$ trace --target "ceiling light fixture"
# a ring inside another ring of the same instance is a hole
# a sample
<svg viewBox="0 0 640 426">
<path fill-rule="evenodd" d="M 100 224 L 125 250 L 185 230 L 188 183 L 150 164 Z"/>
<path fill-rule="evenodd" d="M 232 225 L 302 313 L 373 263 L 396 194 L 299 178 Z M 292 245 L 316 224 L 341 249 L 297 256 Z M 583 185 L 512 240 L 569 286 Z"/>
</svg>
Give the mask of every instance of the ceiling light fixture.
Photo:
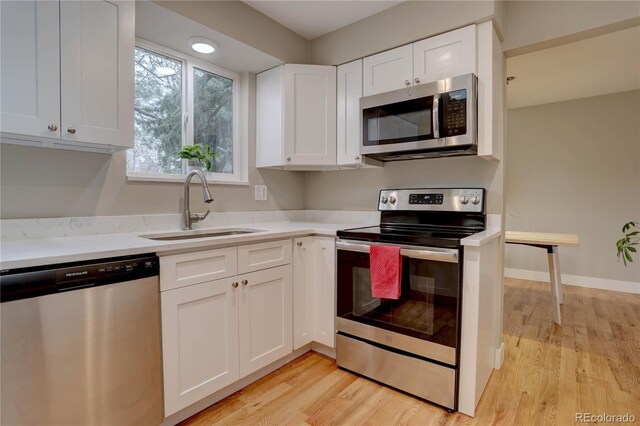
<svg viewBox="0 0 640 426">
<path fill-rule="evenodd" d="M 207 38 L 203 37 L 194 37 L 189 40 L 189 43 L 192 49 L 197 52 L 207 54 L 213 53 L 217 48 L 217 44 L 213 41 Z"/>
</svg>

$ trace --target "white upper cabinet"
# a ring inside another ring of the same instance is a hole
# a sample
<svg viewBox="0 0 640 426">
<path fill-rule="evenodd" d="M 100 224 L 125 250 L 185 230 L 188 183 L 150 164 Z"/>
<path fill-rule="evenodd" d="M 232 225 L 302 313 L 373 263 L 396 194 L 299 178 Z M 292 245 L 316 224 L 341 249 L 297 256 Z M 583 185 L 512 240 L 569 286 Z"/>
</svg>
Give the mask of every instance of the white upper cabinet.
<svg viewBox="0 0 640 426">
<path fill-rule="evenodd" d="M 357 60 L 337 67 L 337 165 L 346 165 L 361 164 L 362 160 L 359 151 L 361 140 L 360 99 L 362 96 L 362 59 Z"/>
<path fill-rule="evenodd" d="M 64 140 L 81 141 L 127 148 L 133 147 L 134 93 L 134 3 L 129 1 L 62 1 L 60 5 L 61 74 L 62 137 Z"/>
<path fill-rule="evenodd" d="M 413 52 L 412 45 L 410 44 L 367 57 L 363 59 L 363 96 L 369 96 L 398 89 L 412 85 L 413 77 Z"/>
<path fill-rule="evenodd" d="M 133 147 L 135 7 L 131 1 L 25 1 L 25 2 L 1 2 L 2 28 L 2 141 L 6 142 L 106 152 Z"/>
<path fill-rule="evenodd" d="M 257 78 L 257 167 L 311 166 L 336 165 L 336 67 L 329 66 L 286 64 L 259 74 Z"/>
<path fill-rule="evenodd" d="M 58 2 L 42 1 L 0 1 L 1 80 L 0 94 L 2 132 L 37 137 L 60 138 L 60 103 L 59 6 Z"/>
<path fill-rule="evenodd" d="M 469 73 L 476 73 L 476 29 L 474 24 L 466 27 L 417 42 L 413 44 L 413 60 L 414 64 L 413 79 L 414 84 L 426 83 Z"/>
<path fill-rule="evenodd" d="M 474 24 L 466 27 L 364 58 L 363 63 L 363 96 L 369 96 L 406 87 L 452 77 L 469 73 L 476 73 L 476 28 Z"/>
</svg>

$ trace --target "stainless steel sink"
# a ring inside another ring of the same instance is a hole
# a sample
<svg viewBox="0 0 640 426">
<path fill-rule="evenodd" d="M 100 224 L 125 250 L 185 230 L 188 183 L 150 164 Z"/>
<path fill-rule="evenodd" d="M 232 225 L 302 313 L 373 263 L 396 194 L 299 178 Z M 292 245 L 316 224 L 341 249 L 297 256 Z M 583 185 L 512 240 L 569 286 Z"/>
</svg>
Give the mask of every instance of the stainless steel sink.
<svg viewBox="0 0 640 426">
<path fill-rule="evenodd" d="M 225 229 L 194 231 L 186 231 L 171 233 L 144 235 L 139 236 L 151 240 L 162 241 L 183 240 L 188 239 L 194 239 L 218 237 L 254 233 L 263 231 L 264 230 L 241 228 L 227 228 Z"/>
</svg>

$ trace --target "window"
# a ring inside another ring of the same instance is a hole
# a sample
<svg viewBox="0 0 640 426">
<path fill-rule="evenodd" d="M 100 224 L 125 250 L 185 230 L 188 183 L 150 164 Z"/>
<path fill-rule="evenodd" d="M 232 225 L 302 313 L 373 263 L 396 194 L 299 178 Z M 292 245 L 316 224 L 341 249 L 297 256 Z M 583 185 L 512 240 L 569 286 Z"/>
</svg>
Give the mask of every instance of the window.
<svg viewBox="0 0 640 426">
<path fill-rule="evenodd" d="M 216 154 L 211 171 L 207 172 L 207 180 L 240 183 L 243 179 L 237 139 L 237 93 L 239 81 L 238 75 L 182 54 L 139 40 L 135 50 L 135 147 L 127 152 L 127 175 L 129 179 L 148 180 L 183 181 L 189 163 L 178 155 L 183 146 L 196 144 L 209 145 Z"/>
</svg>

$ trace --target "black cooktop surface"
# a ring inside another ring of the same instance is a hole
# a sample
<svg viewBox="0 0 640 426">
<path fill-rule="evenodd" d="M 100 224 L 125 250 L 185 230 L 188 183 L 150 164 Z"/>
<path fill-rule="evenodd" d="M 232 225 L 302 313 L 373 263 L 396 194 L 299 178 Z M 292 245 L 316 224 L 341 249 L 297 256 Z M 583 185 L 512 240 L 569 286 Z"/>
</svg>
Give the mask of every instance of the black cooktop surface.
<svg viewBox="0 0 640 426">
<path fill-rule="evenodd" d="M 374 226 L 341 230 L 336 233 L 339 238 L 377 242 L 437 247 L 452 248 L 457 248 L 461 246 L 460 240 L 477 232 L 476 230 L 468 230 L 440 227 L 429 227 L 425 226 L 417 227 L 384 225 L 380 226 Z"/>
</svg>

